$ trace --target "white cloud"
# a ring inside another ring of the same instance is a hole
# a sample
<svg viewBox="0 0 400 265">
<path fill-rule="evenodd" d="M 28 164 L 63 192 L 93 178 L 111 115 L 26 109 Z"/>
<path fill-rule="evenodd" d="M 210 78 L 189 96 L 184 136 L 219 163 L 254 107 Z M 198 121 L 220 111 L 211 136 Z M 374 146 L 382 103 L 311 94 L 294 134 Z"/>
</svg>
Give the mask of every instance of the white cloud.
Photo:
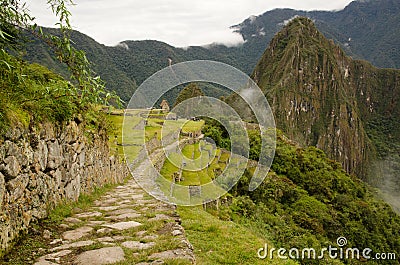
<svg viewBox="0 0 400 265">
<path fill-rule="evenodd" d="M 257 17 L 258 16 L 252 15 L 249 17 L 250 23 L 251 24 L 252 24 L 256 21 Z"/>
<path fill-rule="evenodd" d="M 177 46 L 203 45 L 215 42 L 233 45 L 243 41 L 238 34 L 234 34 L 229 27 L 239 23 L 254 14 L 261 14 L 268 10 L 285 7 L 307 10 L 330 10 L 342 8 L 352 0 L 325 1 L 315 0 L 282 0 L 278 2 L 271 0 L 194 0 L 190 1 L 184 0 L 148 0 L 144 1 L 128 0 L 111 1 L 107 0 L 75 0 L 76 5 L 70 8 L 74 28 L 88 35 L 101 43 L 108 45 L 116 45 L 122 41 L 129 40 L 156 39 Z M 29 7 L 33 14 L 38 20 L 38 24 L 53 27 L 56 21 L 50 9 L 46 7 L 46 0 L 27 0 Z"/>
<path fill-rule="evenodd" d="M 287 25 L 288 24 L 293 20 L 299 16 L 297 15 L 294 16 L 288 19 L 283 21 L 283 22 L 279 24 L 283 25 Z"/>
<path fill-rule="evenodd" d="M 121 47 L 127 50 L 129 50 L 129 46 L 125 43 L 123 42 L 118 43 L 116 46 Z"/>
</svg>

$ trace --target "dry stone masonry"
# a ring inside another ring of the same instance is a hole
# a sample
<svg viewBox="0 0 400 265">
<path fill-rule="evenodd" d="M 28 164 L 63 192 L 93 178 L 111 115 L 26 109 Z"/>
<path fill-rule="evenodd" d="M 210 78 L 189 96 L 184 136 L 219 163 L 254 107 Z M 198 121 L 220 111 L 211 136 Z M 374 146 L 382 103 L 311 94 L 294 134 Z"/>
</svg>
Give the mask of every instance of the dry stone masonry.
<svg viewBox="0 0 400 265">
<path fill-rule="evenodd" d="M 0 255 L 10 248 L 12 244 L 29 226 L 32 221 L 46 217 L 49 209 L 62 200 L 77 200 L 80 194 L 92 191 L 96 187 L 100 187 L 107 183 L 121 183 L 128 173 L 123 164 L 110 154 L 106 132 L 100 129 L 96 132 L 87 132 L 82 124 L 73 121 L 61 128 L 57 128 L 50 124 L 44 124 L 39 127 L 28 130 L 24 130 L 17 128 L 7 134 L 4 141 L 0 143 Z"/>
</svg>

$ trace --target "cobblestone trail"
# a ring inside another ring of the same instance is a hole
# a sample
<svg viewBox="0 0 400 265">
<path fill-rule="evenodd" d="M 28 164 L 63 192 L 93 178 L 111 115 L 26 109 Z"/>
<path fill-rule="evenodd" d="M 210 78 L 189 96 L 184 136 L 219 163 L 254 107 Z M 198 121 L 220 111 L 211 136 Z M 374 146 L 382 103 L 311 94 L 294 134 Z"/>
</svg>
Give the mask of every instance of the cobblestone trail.
<svg viewBox="0 0 400 265">
<path fill-rule="evenodd" d="M 88 211 L 77 213 L 70 217 L 66 218 L 60 226 L 64 231 L 61 238 L 53 238 L 51 230 L 44 235 L 49 241 L 50 249 L 42 250 L 43 254 L 34 265 L 54 265 L 63 264 L 86 265 L 117 264 L 165 264 L 172 260 L 180 259 L 180 264 L 194 264 L 195 260 L 192 246 L 186 238 L 184 229 L 180 224 L 180 219 L 176 212 L 175 206 L 158 201 L 144 192 L 132 178 L 127 183 L 110 191 L 96 201 Z"/>
</svg>

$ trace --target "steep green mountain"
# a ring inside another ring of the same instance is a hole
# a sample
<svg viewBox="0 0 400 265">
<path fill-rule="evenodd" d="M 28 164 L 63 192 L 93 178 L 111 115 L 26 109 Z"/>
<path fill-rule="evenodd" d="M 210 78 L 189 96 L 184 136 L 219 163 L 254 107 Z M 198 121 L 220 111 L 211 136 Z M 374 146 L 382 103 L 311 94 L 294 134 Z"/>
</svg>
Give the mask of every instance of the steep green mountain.
<svg viewBox="0 0 400 265">
<path fill-rule="evenodd" d="M 351 78 L 349 72 L 349 62 L 341 49 L 327 39 L 317 30 L 312 22 L 305 18 L 297 18 L 275 36 L 253 72 L 253 78 L 265 92 L 274 112 L 277 126 L 286 132 L 289 137 L 306 146 L 313 145 L 325 150 L 330 157 L 342 163 L 347 172 L 354 173 L 363 172 L 362 165 L 373 150 L 366 135 L 359 113 L 354 91 L 350 87 Z"/>
<path fill-rule="evenodd" d="M 73 32 L 71 37 L 77 49 L 82 49 L 87 52 L 87 58 L 93 62 L 93 68 L 106 82 L 107 88 L 116 91 L 124 101 L 128 101 L 136 87 L 155 72 L 169 65 L 169 58 L 175 63 L 191 60 L 215 60 L 229 64 L 249 74 L 251 73 L 276 32 L 280 31 L 294 16 L 307 16 L 314 20 L 317 27 L 326 37 L 333 39 L 351 56 L 368 60 L 380 67 L 400 68 L 400 36 L 399 32 L 400 12 L 400 1 L 394 0 L 373 0 L 369 1 L 354 1 L 344 9 L 336 12 L 318 11 L 307 12 L 290 9 L 275 9 L 256 17 L 254 16 L 231 28 L 242 35 L 245 41 L 243 44 L 233 47 L 214 44 L 202 47 L 177 48 L 162 42 L 152 40 L 140 41 L 124 41 L 114 47 L 109 47 L 98 43 L 90 37 L 78 32 Z M 35 62 L 45 65 L 54 71 L 63 73 L 67 78 L 65 69 L 53 59 L 52 53 L 48 51 L 45 44 L 35 39 L 28 47 L 25 58 L 31 62 Z"/>
<path fill-rule="evenodd" d="M 296 18 L 275 36 L 251 75 L 266 95 L 274 113 L 277 127 L 281 129 L 292 139 L 305 146 L 315 146 L 325 151 L 330 158 L 340 162 L 348 173 L 353 173 L 390 193 L 399 195 L 397 188 L 400 184 L 400 179 L 393 172 L 399 172 L 400 134 L 400 123 L 398 119 L 400 112 L 400 70 L 386 69 L 379 69 L 364 61 L 354 60 L 344 54 L 343 50 L 332 41 L 325 38 L 317 29 L 312 21 L 306 18 Z M 237 99 L 233 96 L 227 100 L 231 105 L 243 112 Z"/>
</svg>

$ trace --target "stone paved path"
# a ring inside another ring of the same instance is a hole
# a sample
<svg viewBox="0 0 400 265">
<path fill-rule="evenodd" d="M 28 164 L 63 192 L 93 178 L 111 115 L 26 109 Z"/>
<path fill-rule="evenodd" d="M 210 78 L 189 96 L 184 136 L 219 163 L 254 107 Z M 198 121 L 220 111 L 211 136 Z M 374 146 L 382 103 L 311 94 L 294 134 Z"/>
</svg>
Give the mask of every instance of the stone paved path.
<svg viewBox="0 0 400 265">
<path fill-rule="evenodd" d="M 148 195 L 131 179 L 127 184 L 117 187 L 100 198 L 88 211 L 77 213 L 70 217 L 65 219 L 60 226 L 63 232 L 61 238 L 53 238 L 50 230 L 44 236 L 48 238 L 51 248 L 43 250 L 43 254 L 34 265 L 52 265 L 63 264 L 86 265 L 117 264 L 167 264 L 172 260 L 181 259 L 180 264 L 194 264 L 195 260 L 191 245 L 185 236 L 185 232 L 176 213 L 175 206 L 161 202 Z"/>
</svg>

